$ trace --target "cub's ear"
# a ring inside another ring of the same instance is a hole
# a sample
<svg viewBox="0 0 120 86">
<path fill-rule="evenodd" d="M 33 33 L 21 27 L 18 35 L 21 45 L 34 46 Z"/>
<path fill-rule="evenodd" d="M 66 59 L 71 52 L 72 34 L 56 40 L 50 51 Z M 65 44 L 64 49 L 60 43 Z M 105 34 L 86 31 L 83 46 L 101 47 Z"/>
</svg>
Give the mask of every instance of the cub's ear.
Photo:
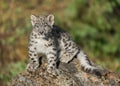
<svg viewBox="0 0 120 86">
<path fill-rule="evenodd" d="M 36 17 L 35 15 L 32 15 L 30 16 L 32 25 L 34 26 L 37 18 Z"/>
<path fill-rule="evenodd" d="M 47 16 L 48 23 L 50 26 L 54 25 L 54 15 L 51 14 Z"/>
</svg>

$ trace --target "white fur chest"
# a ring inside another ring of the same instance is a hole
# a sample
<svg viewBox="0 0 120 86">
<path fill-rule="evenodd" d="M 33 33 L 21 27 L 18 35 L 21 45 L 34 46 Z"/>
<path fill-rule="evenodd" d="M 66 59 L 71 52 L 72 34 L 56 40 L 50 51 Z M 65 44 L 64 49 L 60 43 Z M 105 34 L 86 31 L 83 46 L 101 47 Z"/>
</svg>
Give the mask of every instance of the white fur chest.
<svg viewBox="0 0 120 86">
<path fill-rule="evenodd" d="M 48 43 L 45 39 L 44 41 L 41 37 L 41 39 L 35 39 L 36 42 L 35 47 L 36 45 L 36 50 L 38 53 L 42 53 L 45 54 L 48 49 L 45 45 Z"/>
</svg>

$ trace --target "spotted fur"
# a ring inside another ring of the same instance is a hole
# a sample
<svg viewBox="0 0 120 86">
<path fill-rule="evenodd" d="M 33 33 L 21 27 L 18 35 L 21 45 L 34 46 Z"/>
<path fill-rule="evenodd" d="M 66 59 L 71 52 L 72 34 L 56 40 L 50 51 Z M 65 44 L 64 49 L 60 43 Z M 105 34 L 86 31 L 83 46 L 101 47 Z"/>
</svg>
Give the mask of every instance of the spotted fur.
<svg viewBox="0 0 120 86">
<path fill-rule="evenodd" d="M 48 60 L 47 70 L 49 73 L 56 74 L 56 65 L 58 61 L 65 62 L 63 63 L 68 63 L 70 61 L 76 56 L 80 63 L 83 70 L 90 73 L 99 72 L 96 67 L 93 66 L 88 58 L 84 53 L 76 44 L 72 39 L 68 33 L 57 26 L 54 25 L 54 16 L 52 15 L 44 16 L 40 15 L 40 16 L 31 15 L 31 23 L 33 27 L 32 31 L 30 35 L 29 48 L 29 56 L 31 61 L 30 62 L 27 67 L 28 70 L 33 71 L 39 66 L 39 61 L 38 54 L 40 53 L 46 55 L 46 56 Z"/>
</svg>

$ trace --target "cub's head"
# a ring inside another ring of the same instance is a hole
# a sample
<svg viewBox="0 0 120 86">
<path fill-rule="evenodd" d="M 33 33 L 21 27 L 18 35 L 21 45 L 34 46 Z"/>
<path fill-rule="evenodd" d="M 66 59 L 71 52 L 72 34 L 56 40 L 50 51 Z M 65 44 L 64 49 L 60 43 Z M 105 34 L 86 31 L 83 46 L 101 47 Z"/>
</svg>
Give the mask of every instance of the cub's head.
<svg viewBox="0 0 120 86">
<path fill-rule="evenodd" d="M 34 28 L 35 29 L 40 30 L 48 28 L 52 28 L 52 27 L 54 24 L 54 16 L 51 14 L 47 16 L 41 15 L 37 16 L 33 15 L 30 16 L 31 20 L 31 23 Z"/>
</svg>

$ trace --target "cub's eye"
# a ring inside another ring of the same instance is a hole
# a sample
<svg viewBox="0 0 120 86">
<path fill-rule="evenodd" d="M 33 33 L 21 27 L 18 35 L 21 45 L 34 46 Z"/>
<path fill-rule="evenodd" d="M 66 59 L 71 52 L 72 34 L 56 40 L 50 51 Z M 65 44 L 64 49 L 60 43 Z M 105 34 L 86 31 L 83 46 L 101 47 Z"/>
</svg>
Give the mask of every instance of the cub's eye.
<svg viewBox="0 0 120 86">
<path fill-rule="evenodd" d="M 36 27 L 39 28 L 38 24 Z"/>
<path fill-rule="evenodd" d="M 39 25 L 35 25 L 36 28 L 39 28 Z"/>
<path fill-rule="evenodd" d="M 47 23 L 44 23 L 44 26 L 47 26 Z"/>
</svg>

